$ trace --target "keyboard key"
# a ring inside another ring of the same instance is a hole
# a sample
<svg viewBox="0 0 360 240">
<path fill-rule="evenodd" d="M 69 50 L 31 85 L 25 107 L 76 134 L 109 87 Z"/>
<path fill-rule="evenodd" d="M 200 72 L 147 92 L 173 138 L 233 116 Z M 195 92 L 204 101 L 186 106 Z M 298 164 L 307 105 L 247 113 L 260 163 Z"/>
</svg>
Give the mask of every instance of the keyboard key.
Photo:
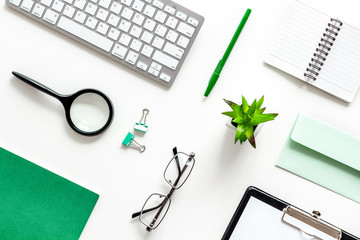
<svg viewBox="0 0 360 240">
<path fill-rule="evenodd" d="M 64 6 L 64 3 L 58 0 L 55 0 L 52 6 L 52 10 L 53 9 L 58 12 L 61 12 Z"/>
<path fill-rule="evenodd" d="M 190 40 L 187 38 L 183 36 L 180 36 L 178 41 L 177 44 L 182 47 L 185 48 L 186 48 Z"/>
<path fill-rule="evenodd" d="M 192 37 L 193 34 L 195 30 L 196 29 L 187 24 L 182 22 L 181 21 L 177 29 L 178 31 L 189 37 Z"/>
<path fill-rule="evenodd" d="M 157 48 L 160 49 L 161 49 L 164 43 L 164 40 L 158 37 L 155 37 L 153 42 L 152 45 Z"/>
<path fill-rule="evenodd" d="M 170 16 L 167 21 L 166 24 L 167 26 L 173 29 L 175 29 L 176 25 L 177 25 L 178 21 L 177 19 L 171 16 Z"/>
<path fill-rule="evenodd" d="M 117 26 L 120 20 L 121 19 L 117 16 L 113 14 L 111 14 L 107 22 L 111 25 L 115 27 Z"/>
<path fill-rule="evenodd" d="M 135 38 L 139 38 L 141 34 L 142 30 L 140 27 L 134 25 L 131 30 L 130 33 L 130 35 L 134 36 Z"/>
<path fill-rule="evenodd" d="M 86 16 L 86 14 L 80 11 L 77 11 L 75 15 L 74 20 L 80 23 L 84 23 Z"/>
<path fill-rule="evenodd" d="M 21 5 L 21 8 L 26 11 L 29 12 L 31 11 L 29 10 L 31 10 L 34 3 L 34 1 L 30 0 L 24 0 Z"/>
<path fill-rule="evenodd" d="M 166 43 L 164 49 L 163 48 L 164 52 L 165 52 L 176 58 L 181 59 L 182 56 L 184 52 L 184 50 L 170 43 Z"/>
<path fill-rule="evenodd" d="M 100 8 L 96 15 L 96 17 L 102 20 L 103 21 L 105 21 L 109 13 L 109 12 L 104 9 Z"/>
<path fill-rule="evenodd" d="M 166 39 L 172 42 L 175 42 L 178 36 L 178 33 L 171 30 L 169 30 L 168 35 L 167 33 Z"/>
<path fill-rule="evenodd" d="M 141 54 L 146 55 L 144 56 L 150 57 L 154 49 L 150 46 L 149 45 L 145 45 L 141 52 Z"/>
<path fill-rule="evenodd" d="M 131 23 L 124 20 L 123 20 L 120 22 L 119 29 L 125 32 L 129 32 L 128 31 L 131 25 Z"/>
<path fill-rule="evenodd" d="M 139 55 L 136 53 L 132 51 L 131 50 L 127 56 L 125 61 L 133 65 L 134 65 Z"/>
<path fill-rule="evenodd" d="M 140 12 L 141 12 L 145 4 L 145 3 L 139 0 L 135 0 L 133 6 L 132 4 L 132 8 Z"/>
<path fill-rule="evenodd" d="M 122 5 L 115 1 L 114 1 L 111 6 L 110 11 L 115 12 L 113 13 L 119 14 L 122 8 Z"/>
<path fill-rule="evenodd" d="M 155 8 L 149 5 L 148 4 L 145 8 L 144 13 L 145 15 L 151 18 L 152 18 L 156 10 Z"/>
<path fill-rule="evenodd" d="M 94 15 L 97 9 L 97 6 L 94 4 L 90 2 L 89 2 L 86 7 L 85 10 L 85 12 L 91 15 Z"/>
<path fill-rule="evenodd" d="M 115 41 L 117 40 L 120 34 L 120 31 L 116 30 L 118 29 L 112 28 L 111 28 L 108 34 L 109 37 Z"/>
<path fill-rule="evenodd" d="M 41 0 L 41 3 L 49 7 L 51 5 L 52 1 L 53 0 Z"/>
<path fill-rule="evenodd" d="M 126 5 L 129 6 L 131 5 L 132 1 L 133 0 L 121 0 L 121 3 Z"/>
<path fill-rule="evenodd" d="M 144 25 L 144 28 L 150 31 L 151 32 L 152 32 L 156 24 L 157 23 L 149 19 L 147 19 Z"/>
<path fill-rule="evenodd" d="M 45 7 L 37 3 L 34 8 L 32 12 L 32 14 L 36 16 L 41 18 L 45 10 Z"/>
<path fill-rule="evenodd" d="M 140 26 L 141 26 L 145 18 L 144 16 L 139 14 L 140 13 L 136 13 L 132 21 L 136 24 Z"/>
<path fill-rule="evenodd" d="M 159 64 L 155 62 L 152 62 L 151 67 L 156 70 L 159 71 L 161 70 L 162 66 Z"/>
<path fill-rule="evenodd" d="M 144 63 L 140 61 L 138 61 L 137 66 L 139 68 L 145 71 L 146 71 L 147 67 L 148 67 L 147 64 Z"/>
<path fill-rule="evenodd" d="M 175 70 L 179 62 L 179 61 L 157 50 L 156 50 L 152 58 L 156 61 L 163 65 L 164 65 L 168 67 L 173 70 Z"/>
<path fill-rule="evenodd" d="M 134 11 L 128 8 L 125 8 L 122 13 L 121 16 L 126 19 L 130 20 L 134 12 Z"/>
<path fill-rule="evenodd" d="M 108 8 L 110 4 L 111 0 L 99 0 L 99 5 L 105 8 L 105 9 L 109 9 Z"/>
<path fill-rule="evenodd" d="M 130 47 L 132 49 L 136 51 L 137 52 L 139 51 L 142 45 L 143 44 L 139 41 L 135 39 L 134 39 L 131 44 Z"/>
<path fill-rule="evenodd" d="M 52 24 L 55 24 L 59 17 L 59 14 L 49 9 L 47 9 L 43 18 L 46 21 Z"/>
<path fill-rule="evenodd" d="M 141 40 L 149 44 L 151 41 L 153 37 L 153 34 L 147 31 L 144 31 L 143 36 L 142 34 Z"/>
<path fill-rule="evenodd" d="M 104 37 L 81 25 L 65 17 L 61 17 L 58 24 L 58 27 L 92 44 L 97 47 L 102 49 L 107 52 L 109 52 L 110 51 L 113 44 L 113 42 L 105 37 Z"/>
<path fill-rule="evenodd" d="M 148 71 L 149 73 L 155 76 L 158 76 L 159 73 L 160 72 L 150 67 Z"/>
<path fill-rule="evenodd" d="M 128 49 L 118 44 L 116 44 L 112 52 L 113 55 L 121 59 L 125 59 L 123 58 L 125 57 L 127 50 Z"/>
<path fill-rule="evenodd" d="M 179 11 L 179 12 L 176 13 L 176 17 L 177 17 L 182 20 L 185 21 L 187 17 L 187 15 Z"/>
<path fill-rule="evenodd" d="M 64 15 L 70 17 L 68 18 L 72 18 L 75 12 L 75 8 L 74 8 L 70 6 L 66 6 L 63 13 Z"/>
<path fill-rule="evenodd" d="M 9 2 L 14 5 L 17 6 L 19 6 L 21 1 L 22 0 L 10 0 Z"/>
<path fill-rule="evenodd" d="M 66 3 L 71 4 L 73 3 L 73 0 L 64 0 Z"/>
<path fill-rule="evenodd" d="M 122 34 L 119 40 L 120 43 L 126 46 L 128 46 L 131 40 L 131 37 L 130 36 L 126 34 Z"/>
<path fill-rule="evenodd" d="M 104 35 L 106 35 L 107 31 L 109 27 L 108 25 L 104 23 L 100 23 L 97 28 L 96 30 L 100 33 Z"/>
<path fill-rule="evenodd" d="M 162 25 L 159 24 L 155 31 L 156 34 L 162 37 L 164 37 L 167 30 L 167 28 Z"/>
<path fill-rule="evenodd" d="M 98 22 L 98 20 L 92 17 L 88 17 L 85 24 L 86 26 L 92 29 L 95 29 L 96 25 Z"/>
<path fill-rule="evenodd" d="M 172 78 L 168 75 L 163 73 L 160 74 L 160 79 L 165 80 L 163 81 L 169 82 L 171 79 Z"/>
<path fill-rule="evenodd" d="M 154 0 L 153 3 L 153 5 L 161 9 L 164 7 L 164 4 L 161 2 L 157 0 Z"/>
<path fill-rule="evenodd" d="M 154 19 L 159 22 L 162 23 L 164 23 L 165 20 L 167 16 L 168 15 L 161 11 L 158 11 L 156 14 Z"/>
<path fill-rule="evenodd" d="M 165 5 L 164 11 L 172 15 L 174 14 L 176 10 L 174 10 L 176 9 L 167 5 L 166 7 Z"/>
<path fill-rule="evenodd" d="M 74 6 L 77 8 L 82 10 L 84 7 L 86 3 L 86 0 L 75 0 Z"/>
<path fill-rule="evenodd" d="M 198 20 L 194 19 L 195 18 L 190 17 L 187 22 L 196 27 L 198 24 Z"/>
</svg>

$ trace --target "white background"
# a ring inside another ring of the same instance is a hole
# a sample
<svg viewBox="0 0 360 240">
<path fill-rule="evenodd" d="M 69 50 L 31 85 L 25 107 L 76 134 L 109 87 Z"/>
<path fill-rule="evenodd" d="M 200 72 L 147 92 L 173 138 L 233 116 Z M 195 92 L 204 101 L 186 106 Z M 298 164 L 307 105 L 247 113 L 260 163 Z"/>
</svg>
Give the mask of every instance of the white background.
<svg viewBox="0 0 360 240">
<path fill-rule="evenodd" d="M 337 127 L 360 138 L 359 118 L 360 98 L 359 93 L 351 104 L 347 104 L 330 95 L 263 63 L 263 59 L 291 0 L 229 0 L 225 1 L 181 0 L 177 2 L 205 16 L 205 22 L 173 86 L 168 89 L 59 34 L 8 8 L 3 1 L 0 11 L 1 36 L 0 53 L 1 64 L 0 71 L 0 146 L 100 194 L 99 200 L 83 232 L 81 239 L 220 239 L 246 188 L 250 185 L 254 185 L 307 211 L 317 210 L 321 212 L 324 219 L 360 237 L 360 205 L 355 202 L 274 166 L 280 152 L 298 113 L 303 112 Z M 13 70 L 23 73 L 62 93 L 71 93 L 83 88 L 96 88 L 106 93 L 111 99 L 115 108 L 115 116 L 111 127 L 101 136 L 89 138 L 78 135 L 67 126 L 61 104 L 54 99 L 24 84 L 10 74 Z M 146 199 L 152 192 L 166 193 L 170 189 L 161 176 L 172 155 L 171 149 L 175 146 L 187 153 L 193 151 L 196 155 L 196 164 L 192 174 L 184 186 L 174 193 L 171 206 L 165 219 L 155 231 L 148 233 L 137 219 L 131 219 L 131 214 L 139 210 Z M 256 139 L 258 149 L 253 149 L 248 142 L 234 145 L 234 134 L 224 125 L 228 118 L 220 113 L 229 109 L 222 98 L 239 101 L 242 94 L 251 101 L 265 94 L 266 113 L 280 113 L 275 121 L 265 124 Z M 360 28 L 360 11 L 356 0 L 329 1 L 307 0 L 309 4 Z M 210 76 L 222 55 L 247 8 L 253 10 L 247 23 L 229 58 L 215 87 L 208 98 L 202 97 Z M 136 139 L 148 147 L 144 153 L 123 146 L 122 141 L 128 131 L 133 132 L 134 122 L 139 121 L 144 107 L 151 109 L 148 118 L 149 131 L 143 135 L 137 134 Z"/>
</svg>

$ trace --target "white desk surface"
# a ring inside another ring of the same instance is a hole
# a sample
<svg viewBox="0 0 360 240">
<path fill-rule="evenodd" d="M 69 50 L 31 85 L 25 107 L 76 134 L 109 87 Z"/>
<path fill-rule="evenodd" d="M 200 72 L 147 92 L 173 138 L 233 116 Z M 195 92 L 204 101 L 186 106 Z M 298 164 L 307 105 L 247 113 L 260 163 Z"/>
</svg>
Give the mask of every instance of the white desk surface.
<svg viewBox="0 0 360 240">
<path fill-rule="evenodd" d="M 177 2 L 205 16 L 205 22 L 173 86 L 168 89 L 59 34 L 8 8 L 3 1 L 0 11 L 1 38 L 0 51 L 1 64 L 0 73 L 0 146 L 100 194 L 99 200 L 82 234 L 81 239 L 220 239 L 224 232 L 245 190 L 250 185 L 254 185 L 307 211 L 320 210 L 324 219 L 353 234 L 360 236 L 360 204 L 276 167 L 275 163 L 298 113 L 304 112 L 360 137 L 359 117 L 360 95 L 351 103 L 347 104 L 278 70 L 264 64 L 263 58 L 271 43 L 290 0 L 230 0 L 224 1 L 180 0 Z M 71 93 L 83 88 L 91 87 L 105 92 L 111 99 L 115 108 L 115 116 L 112 125 L 103 135 L 91 138 L 78 135 L 67 126 L 62 107 L 56 100 L 22 83 L 10 74 L 13 70 L 23 73 L 62 93 Z M 148 233 L 138 219 L 131 219 L 131 214 L 139 210 L 148 196 L 154 192 L 166 193 L 170 189 L 162 178 L 163 171 L 172 154 L 172 146 L 177 146 L 180 151 L 196 153 L 196 164 L 192 174 L 184 186 L 173 194 L 172 204 L 165 219 L 155 231 Z M 234 134 L 224 125 L 228 118 L 220 113 L 229 109 L 222 99 L 240 100 L 242 95 L 249 99 L 259 98 L 264 95 L 267 112 L 280 113 L 275 121 L 265 124 L 256 139 L 258 149 L 253 149 L 249 143 L 233 145 Z M 357 0 L 328 1 L 306 0 L 309 4 L 360 28 L 360 18 Z M 210 76 L 222 55 L 247 8 L 253 11 L 228 60 L 216 85 L 208 98 L 202 97 Z M 128 131 L 132 131 L 134 123 L 140 119 L 144 107 L 151 109 L 147 120 L 150 129 L 143 136 L 137 135 L 137 140 L 148 147 L 144 153 L 123 146 L 122 141 Z"/>
</svg>

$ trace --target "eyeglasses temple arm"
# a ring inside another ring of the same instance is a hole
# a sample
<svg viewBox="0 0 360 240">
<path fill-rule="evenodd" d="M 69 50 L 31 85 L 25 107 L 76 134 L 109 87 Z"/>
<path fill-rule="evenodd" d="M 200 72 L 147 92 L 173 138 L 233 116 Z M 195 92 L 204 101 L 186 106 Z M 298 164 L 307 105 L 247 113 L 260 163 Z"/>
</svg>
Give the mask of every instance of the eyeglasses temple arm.
<svg viewBox="0 0 360 240">
<path fill-rule="evenodd" d="M 160 205 L 161 207 L 164 201 L 159 204 L 159 205 L 152 208 L 147 209 L 142 211 L 137 212 L 132 214 L 132 218 L 138 217 L 141 213 L 142 212 L 144 214 L 154 210 L 160 207 Z"/>
<path fill-rule="evenodd" d="M 177 153 L 177 148 L 176 145 L 173 149 L 173 153 L 175 157 L 176 162 L 178 170 L 179 175 L 181 171 L 181 169 L 178 156 L 177 154 L 178 152 Z"/>
</svg>

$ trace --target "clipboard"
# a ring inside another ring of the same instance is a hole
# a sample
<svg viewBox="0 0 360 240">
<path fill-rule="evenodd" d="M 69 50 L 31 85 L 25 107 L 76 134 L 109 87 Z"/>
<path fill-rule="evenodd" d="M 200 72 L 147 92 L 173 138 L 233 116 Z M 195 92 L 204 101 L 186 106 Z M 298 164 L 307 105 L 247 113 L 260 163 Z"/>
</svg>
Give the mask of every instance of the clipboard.
<svg viewBox="0 0 360 240">
<path fill-rule="evenodd" d="M 250 186 L 246 191 L 235 212 L 222 238 L 222 240 L 275 240 L 286 240 L 290 239 L 295 240 L 344 240 L 360 240 L 360 238 L 356 237 L 329 223 L 321 219 L 319 211 L 314 211 L 311 214 L 300 209 L 255 187 Z"/>
</svg>

